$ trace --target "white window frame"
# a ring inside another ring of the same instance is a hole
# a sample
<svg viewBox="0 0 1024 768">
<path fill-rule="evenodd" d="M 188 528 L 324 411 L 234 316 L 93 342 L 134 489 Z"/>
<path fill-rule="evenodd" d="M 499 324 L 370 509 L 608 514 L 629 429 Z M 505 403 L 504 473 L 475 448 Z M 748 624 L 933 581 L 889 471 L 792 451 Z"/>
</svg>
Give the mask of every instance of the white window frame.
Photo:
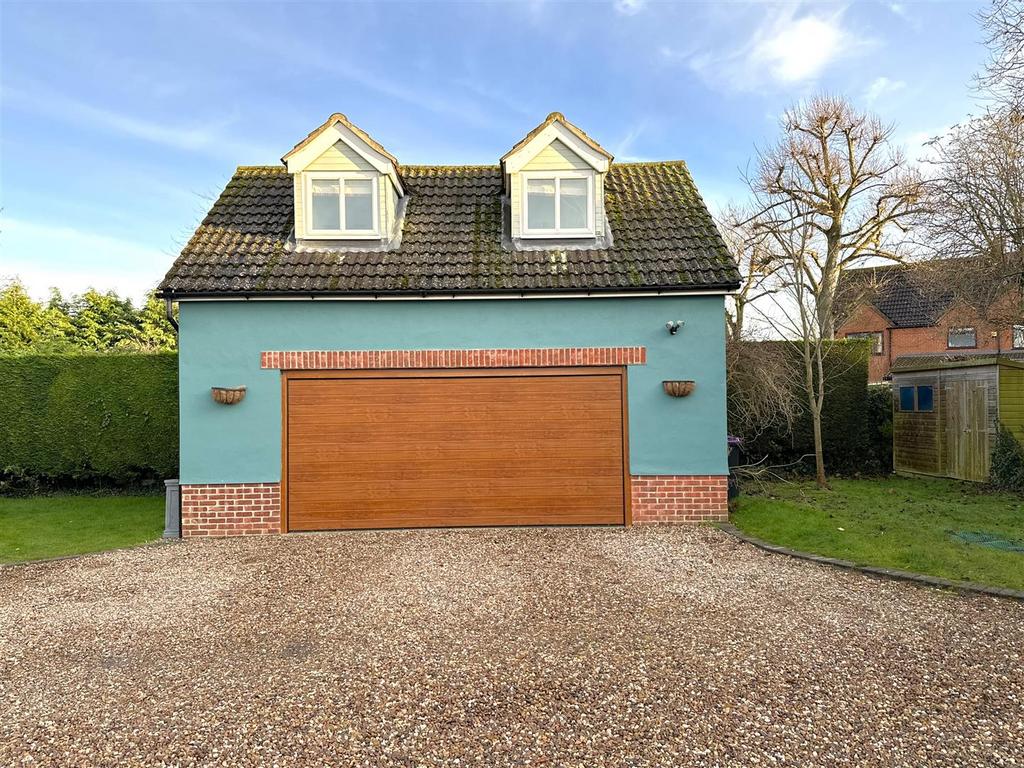
<svg viewBox="0 0 1024 768">
<path fill-rule="evenodd" d="M 380 239 L 379 186 L 379 173 L 372 171 L 304 171 L 304 206 L 303 227 L 305 236 L 320 239 Z M 373 230 L 346 230 L 345 209 L 345 196 L 344 187 L 346 179 L 370 179 L 371 186 Z M 334 230 L 317 230 L 312 227 L 313 208 L 312 203 L 312 181 L 325 179 L 339 182 L 339 202 L 340 210 L 339 219 L 342 229 Z"/>
<path fill-rule="evenodd" d="M 884 336 L 883 332 L 877 331 L 865 331 L 863 332 L 851 332 L 846 334 L 845 338 L 849 339 L 870 340 L 872 343 L 872 355 L 879 356 L 884 354 Z"/>
<path fill-rule="evenodd" d="M 1024 324 L 1015 324 L 1011 326 L 1011 349 L 1024 349 Z"/>
<path fill-rule="evenodd" d="M 595 236 L 595 201 L 594 197 L 595 175 L 593 171 L 534 171 L 521 173 L 521 204 L 522 238 L 578 238 Z M 587 227 L 583 229 L 560 229 L 560 181 L 567 178 L 587 180 Z M 530 180 L 555 180 L 555 229 L 532 229 L 529 224 L 528 188 Z"/>
<path fill-rule="evenodd" d="M 978 348 L 978 335 L 976 326 L 952 326 L 947 329 L 947 349 L 974 349 Z M 955 345 L 950 344 L 950 339 L 953 334 L 964 335 L 968 333 L 973 333 L 973 343 L 966 345 Z"/>
</svg>

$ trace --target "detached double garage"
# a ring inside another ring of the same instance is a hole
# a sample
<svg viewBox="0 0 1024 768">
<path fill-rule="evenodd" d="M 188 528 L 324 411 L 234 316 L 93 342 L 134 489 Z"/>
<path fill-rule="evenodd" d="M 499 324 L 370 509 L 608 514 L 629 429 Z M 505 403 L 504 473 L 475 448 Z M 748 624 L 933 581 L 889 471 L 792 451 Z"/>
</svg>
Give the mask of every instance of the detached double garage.
<svg viewBox="0 0 1024 768">
<path fill-rule="evenodd" d="M 336 371 L 282 371 L 283 444 L 281 498 L 282 531 L 443 526 L 550 525 L 624 524 L 628 519 L 629 491 L 626 379 L 623 367 L 578 368 Z"/>
</svg>

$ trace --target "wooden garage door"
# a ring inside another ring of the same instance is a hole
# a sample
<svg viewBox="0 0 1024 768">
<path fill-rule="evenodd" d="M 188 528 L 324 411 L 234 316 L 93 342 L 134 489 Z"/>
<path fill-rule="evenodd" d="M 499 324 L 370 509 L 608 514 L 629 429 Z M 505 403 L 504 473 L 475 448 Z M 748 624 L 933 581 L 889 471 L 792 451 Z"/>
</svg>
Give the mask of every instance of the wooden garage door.
<svg viewBox="0 0 1024 768">
<path fill-rule="evenodd" d="M 622 369 L 551 369 L 543 373 L 445 372 L 361 372 L 350 375 L 285 373 L 285 517 L 287 530 L 483 525 L 622 524 L 625 512 L 624 396 Z"/>
</svg>

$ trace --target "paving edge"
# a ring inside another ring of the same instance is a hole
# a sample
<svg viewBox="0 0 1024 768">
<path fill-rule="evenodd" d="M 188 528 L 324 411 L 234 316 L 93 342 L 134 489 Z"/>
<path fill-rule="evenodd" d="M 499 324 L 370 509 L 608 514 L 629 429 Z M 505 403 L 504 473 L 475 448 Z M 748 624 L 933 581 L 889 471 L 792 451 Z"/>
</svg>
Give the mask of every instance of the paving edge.
<svg viewBox="0 0 1024 768">
<path fill-rule="evenodd" d="M 765 551 L 815 563 L 858 572 L 879 578 L 909 582 L 924 586 L 953 590 L 965 593 L 990 596 L 1024 602 L 1024 591 L 1003 588 L 968 582 L 950 580 L 902 570 L 862 565 L 850 561 L 794 550 L 764 541 L 743 532 L 731 523 L 721 522 L 715 527 L 735 538 Z"/>
</svg>

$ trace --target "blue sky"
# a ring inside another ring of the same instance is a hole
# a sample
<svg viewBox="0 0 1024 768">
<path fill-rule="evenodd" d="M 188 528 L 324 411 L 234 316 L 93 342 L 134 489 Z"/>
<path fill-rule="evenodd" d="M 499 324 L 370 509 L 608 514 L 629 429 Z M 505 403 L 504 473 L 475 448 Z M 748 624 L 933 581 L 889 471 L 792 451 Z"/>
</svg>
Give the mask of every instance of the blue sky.
<svg viewBox="0 0 1024 768">
<path fill-rule="evenodd" d="M 156 284 L 236 165 L 272 164 L 332 112 L 342 111 L 405 163 L 492 163 L 552 110 L 559 110 L 622 160 L 685 159 L 712 208 L 743 195 L 741 175 L 757 147 L 778 135 L 778 117 L 791 103 L 820 89 L 841 93 L 897 125 L 896 135 L 912 157 L 921 155 L 920 143 L 974 110 L 969 81 L 984 59 L 972 3 L 878 2 L 823 4 L 600 2 L 535 2 L 517 3 L 260 3 L 240 4 L 3 2 L 0 11 L 0 279 L 18 275 L 34 295 L 45 296 L 50 285 L 77 292 L 91 286 L 139 297 Z"/>
</svg>

